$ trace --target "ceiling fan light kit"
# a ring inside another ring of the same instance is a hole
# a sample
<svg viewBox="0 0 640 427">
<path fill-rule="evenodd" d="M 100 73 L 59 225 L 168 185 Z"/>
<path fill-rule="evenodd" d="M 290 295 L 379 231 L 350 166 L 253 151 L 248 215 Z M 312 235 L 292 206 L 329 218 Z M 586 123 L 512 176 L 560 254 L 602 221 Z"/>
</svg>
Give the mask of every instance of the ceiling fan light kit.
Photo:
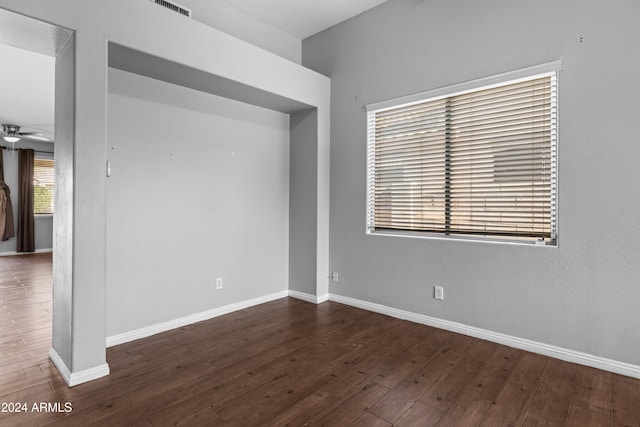
<svg viewBox="0 0 640 427">
<path fill-rule="evenodd" d="M 20 141 L 23 137 L 26 138 L 43 141 L 49 141 L 51 140 L 40 133 L 36 132 L 20 132 L 20 126 L 12 124 L 2 124 L 2 130 L 0 133 L 5 141 L 14 144 Z"/>
<path fill-rule="evenodd" d="M 8 142 L 10 143 L 14 143 L 18 142 L 21 138 L 17 136 L 4 136 L 3 139 Z"/>
</svg>

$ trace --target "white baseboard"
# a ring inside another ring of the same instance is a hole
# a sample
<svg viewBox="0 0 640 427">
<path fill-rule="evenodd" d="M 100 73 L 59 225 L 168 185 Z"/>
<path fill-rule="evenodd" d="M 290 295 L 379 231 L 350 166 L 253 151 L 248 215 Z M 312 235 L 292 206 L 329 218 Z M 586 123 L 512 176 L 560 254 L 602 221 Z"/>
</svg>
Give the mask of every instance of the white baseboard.
<svg viewBox="0 0 640 427">
<path fill-rule="evenodd" d="M 7 256 L 26 255 L 36 253 L 50 253 L 54 251 L 50 248 L 45 248 L 43 249 L 36 249 L 35 252 L 22 252 L 12 251 L 2 252 L 1 251 L 0 256 Z"/>
<path fill-rule="evenodd" d="M 386 306 L 339 295 L 331 294 L 330 300 L 355 307 L 401 319 L 434 327 L 478 338 L 516 348 L 570 362 L 640 379 L 640 366 L 617 361 L 576 351 L 491 331 L 407 311 L 401 310 Z"/>
<path fill-rule="evenodd" d="M 570 362 L 640 379 L 640 366 L 617 361 L 576 351 L 491 331 L 459 323 L 352 298 L 333 294 L 327 294 L 318 296 L 292 290 L 288 290 L 236 303 L 125 333 L 107 337 L 107 347 L 117 345 L 216 317 L 288 296 L 314 304 L 319 304 L 328 300 L 401 319 L 478 338 Z M 91 372 L 70 374 L 70 381 L 65 374 L 68 370 L 53 348 L 49 355 L 69 385 L 77 380 L 76 385 L 108 374 L 108 365 L 104 374 L 104 367 L 95 368 L 101 370 L 95 374 Z M 91 374 L 97 376 L 88 378 Z M 59 361 L 60 365 L 56 361 L 56 356 Z"/>
<path fill-rule="evenodd" d="M 206 311 L 165 322 L 148 326 L 143 328 L 111 336 L 106 338 L 106 346 L 109 347 L 136 340 L 191 324 L 211 319 L 226 314 L 285 297 L 289 295 L 287 290 L 267 295 L 249 300 L 243 301 Z"/>
<path fill-rule="evenodd" d="M 108 364 L 104 364 L 93 368 L 77 372 L 71 372 L 57 352 L 54 348 L 50 348 L 49 355 L 50 359 L 56 367 L 69 387 L 72 387 L 87 382 L 109 375 L 110 371 Z"/>
<path fill-rule="evenodd" d="M 329 294 L 318 296 L 297 291 L 289 290 L 288 292 L 288 296 L 301 300 L 315 304 L 319 304 L 329 300 Z"/>
<path fill-rule="evenodd" d="M 317 297 L 317 299 L 318 303 L 322 303 L 330 300 L 330 294 L 326 293 L 328 294 L 321 295 Z"/>
</svg>

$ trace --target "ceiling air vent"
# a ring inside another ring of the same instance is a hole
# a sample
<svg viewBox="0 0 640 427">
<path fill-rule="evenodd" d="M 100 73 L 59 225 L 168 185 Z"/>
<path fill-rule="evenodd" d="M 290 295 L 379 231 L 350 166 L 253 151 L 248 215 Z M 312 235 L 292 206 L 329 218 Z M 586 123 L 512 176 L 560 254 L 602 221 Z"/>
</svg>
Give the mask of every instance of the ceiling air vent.
<svg viewBox="0 0 640 427">
<path fill-rule="evenodd" d="M 159 5 L 169 9 L 177 13 L 181 14 L 190 18 L 192 13 L 190 9 L 184 7 L 174 2 L 163 0 L 149 0 Z"/>
</svg>

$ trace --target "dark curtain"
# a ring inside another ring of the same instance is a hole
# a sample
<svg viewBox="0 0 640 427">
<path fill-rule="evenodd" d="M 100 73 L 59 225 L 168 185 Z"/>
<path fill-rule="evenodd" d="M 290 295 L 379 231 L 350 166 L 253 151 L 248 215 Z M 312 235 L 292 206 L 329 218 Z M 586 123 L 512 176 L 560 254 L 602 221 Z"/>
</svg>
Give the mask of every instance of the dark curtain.
<svg viewBox="0 0 640 427">
<path fill-rule="evenodd" d="M 35 248 L 33 199 L 34 199 L 33 177 L 34 171 L 34 150 L 30 149 L 19 149 L 19 166 L 18 170 L 19 190 L 18 201 L 19 199 L 18 214 L 17 239 L 17 252 L 34 252 Z"/>
<path fill-rule="evenodd" d="M 1 240 L 5 241 L 15 236 L 13 210 L 10 195 L 10 190 L 4 181 L 3 152 L 0 148 L 0 190 L 3 194 L 2 201 L 3 199 L 1 212 L 0 212 L 2 227 L 0 228 Z"/>
</svg>

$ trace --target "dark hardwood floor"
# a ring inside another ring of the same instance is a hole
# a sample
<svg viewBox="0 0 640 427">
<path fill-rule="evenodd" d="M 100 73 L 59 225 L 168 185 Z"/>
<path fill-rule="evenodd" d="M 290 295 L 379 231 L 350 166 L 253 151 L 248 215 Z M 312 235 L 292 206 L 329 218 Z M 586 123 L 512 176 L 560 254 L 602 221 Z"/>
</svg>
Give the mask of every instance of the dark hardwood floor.
<svg viewBox="0 0 640 427">
<path fill-rule="evenodd" d="M 565 426 L 640 426 L 640 381 L 444 331 L 329 302 L 317 306 L 290 298 L 283 299 L 115 347 L 106 352 L 112 375 L 69 389 L 48 359 L 51 321 L 51 256 L 46 254 L 0 258 L 0 402 L 5 410 L 15 409 L 15 404 L 27 403 L 27 412 L 0 412 L 0 426 L 68 425 L 73 426 L 166 426 L 171 425 L 288 426 L 325 425 L 348 426 Z M 33 404 L 50 404 L 46 410 L 34 411 Z"/>
</svg>

